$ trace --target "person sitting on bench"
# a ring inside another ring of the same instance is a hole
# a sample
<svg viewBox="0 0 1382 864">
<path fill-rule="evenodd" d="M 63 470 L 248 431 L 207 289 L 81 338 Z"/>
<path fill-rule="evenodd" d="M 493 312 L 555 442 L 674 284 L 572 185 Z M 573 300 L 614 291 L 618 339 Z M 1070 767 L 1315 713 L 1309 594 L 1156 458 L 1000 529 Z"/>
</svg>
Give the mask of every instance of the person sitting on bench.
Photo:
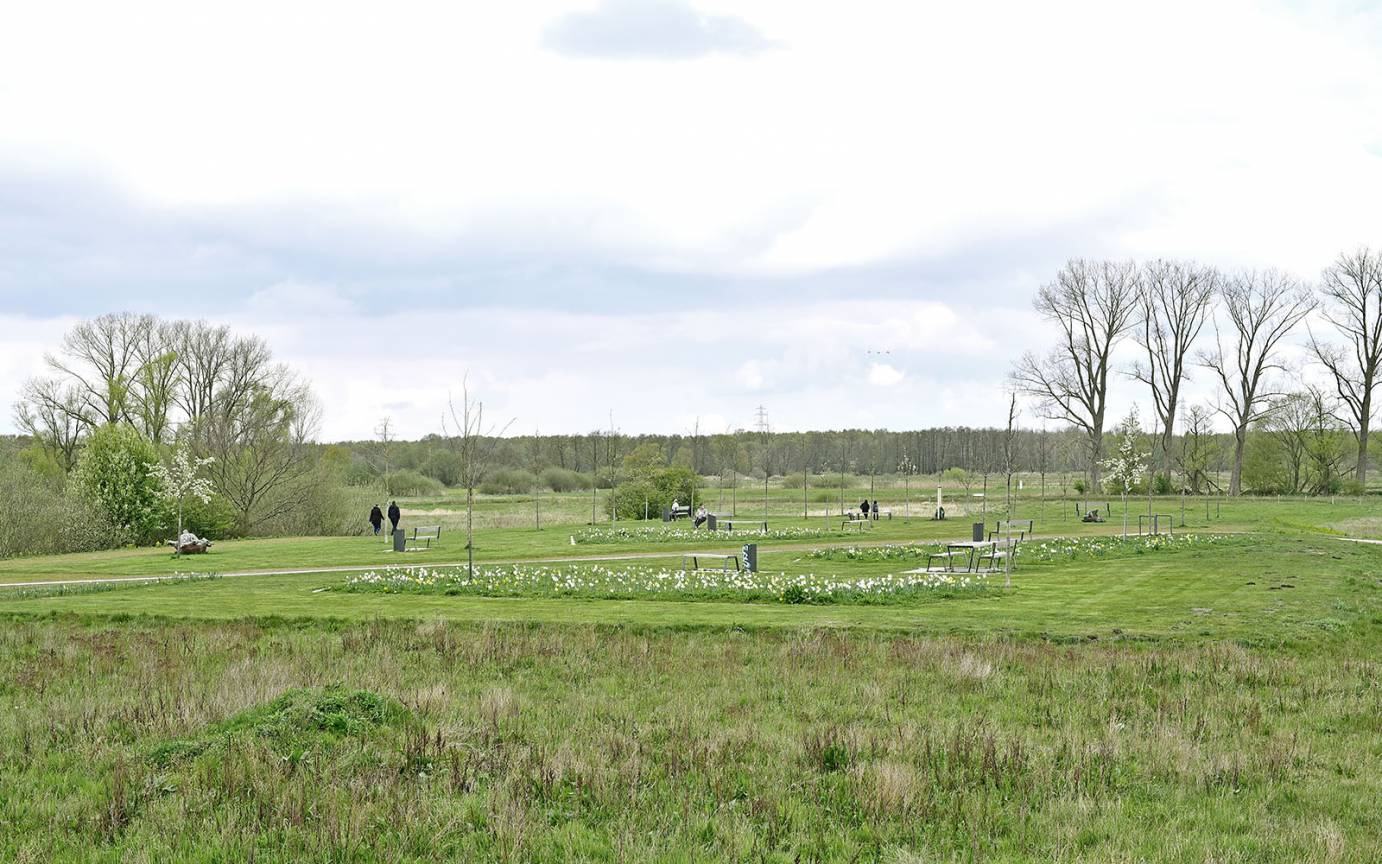
<svg viewBox="0 0 1382 864">
<path fill-rule="evenodd" d="M 707 522 L 709 514 L 706 507 L 703 503 L 697 510 L 695 516 L 693 526 L 694 528 L 698 528 Z"/>
</svg>

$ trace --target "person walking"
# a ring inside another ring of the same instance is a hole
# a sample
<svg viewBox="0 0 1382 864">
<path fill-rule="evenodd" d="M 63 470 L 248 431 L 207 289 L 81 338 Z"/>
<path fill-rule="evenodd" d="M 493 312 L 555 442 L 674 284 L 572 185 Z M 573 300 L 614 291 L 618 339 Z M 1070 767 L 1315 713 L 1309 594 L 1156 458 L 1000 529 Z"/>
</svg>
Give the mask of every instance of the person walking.
<svg viewBox="0 0 1382 864">
<path fill-rule="evenodd" d="M 387 511 L 387 515 L 391 525 L 391 533 L 397 531 L 401 516 L 401 512 L 395 500 L 391 502 Z"/>
<path fill-rule="evenodd" d="M 368 520 L 373 529 L 373 533 L 376 537 L 381 533 L 384 516 L 379 506 L 376 503 L 372 508 L 369 515 Z"/>
</svg>

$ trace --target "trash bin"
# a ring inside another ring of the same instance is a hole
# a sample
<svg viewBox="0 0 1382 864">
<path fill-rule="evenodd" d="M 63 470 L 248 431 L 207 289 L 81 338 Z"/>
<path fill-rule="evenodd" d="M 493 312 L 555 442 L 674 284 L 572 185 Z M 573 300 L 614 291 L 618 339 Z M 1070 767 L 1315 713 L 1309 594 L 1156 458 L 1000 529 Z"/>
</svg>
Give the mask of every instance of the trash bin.
<svg viewBox="0 0 1382 864">
<path fill-rule="evenodd" d="M 406 547 L 405 531 L 401 528 L 393 530 L 393 552 L 404 552 Z"/>
<path fill-rule="evenodd" d="M 977 522 L 972 524 L 972 539 L 976 542 L 982 542 L 985 538 L 985 522 Z"/>
<path fill-rule="evenodd" d="M 717 517 L 713 514 L 708 514 L 706 524 L 708 531 L 713 532 L 717 531 Z"/>
</svg>

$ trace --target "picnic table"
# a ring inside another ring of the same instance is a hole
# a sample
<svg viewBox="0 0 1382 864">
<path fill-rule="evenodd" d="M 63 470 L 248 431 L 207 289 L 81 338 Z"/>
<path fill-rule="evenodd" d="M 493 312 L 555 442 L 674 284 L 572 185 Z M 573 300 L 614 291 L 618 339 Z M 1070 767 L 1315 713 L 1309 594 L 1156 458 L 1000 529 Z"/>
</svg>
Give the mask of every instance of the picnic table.
<svg viewBox="0 0 1382 864">
<path fill-rule="evenodd" d="M 996 545 L 996 541 L 988 540 L 953 541 L 945 543 L 945 552 L 928 553 L 927 570 L 931 569 L 933 559 L 939 558 L 945 561 L 947 572 L 954 572 L 954 561 L 958 558 L 966 559 L 966 572 L 972 572 L 976 571 L 977 556 L 980 550 L 988 549 Z"/>
</svg>

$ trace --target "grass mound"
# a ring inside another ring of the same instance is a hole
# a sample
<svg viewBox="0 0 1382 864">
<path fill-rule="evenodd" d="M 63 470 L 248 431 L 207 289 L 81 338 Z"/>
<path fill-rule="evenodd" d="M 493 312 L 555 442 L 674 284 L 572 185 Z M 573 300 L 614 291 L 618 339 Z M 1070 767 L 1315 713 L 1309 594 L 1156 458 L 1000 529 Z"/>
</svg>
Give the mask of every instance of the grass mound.
<svg viewBox="0 0 1382 864">
<path fill-rule="evenodd" d="M 344 738 L 358 738 L 381 728 L 403 725 L 412 717 L 410 710 L 396 700 L 365 690 L 349 690 L 338 684 L 326 688 L 290 690 L 267 704 L 245 710 L 209 728 L 205 734 L 193 739 L 174 739 L 160 743 L 150 753 L 150 762 L 159 767 L 168 767 L 203 754 L 219 744 L 238 738 L 257 739 L 273 750 L 286 755 L 329 749 Z"/>
</svg>

